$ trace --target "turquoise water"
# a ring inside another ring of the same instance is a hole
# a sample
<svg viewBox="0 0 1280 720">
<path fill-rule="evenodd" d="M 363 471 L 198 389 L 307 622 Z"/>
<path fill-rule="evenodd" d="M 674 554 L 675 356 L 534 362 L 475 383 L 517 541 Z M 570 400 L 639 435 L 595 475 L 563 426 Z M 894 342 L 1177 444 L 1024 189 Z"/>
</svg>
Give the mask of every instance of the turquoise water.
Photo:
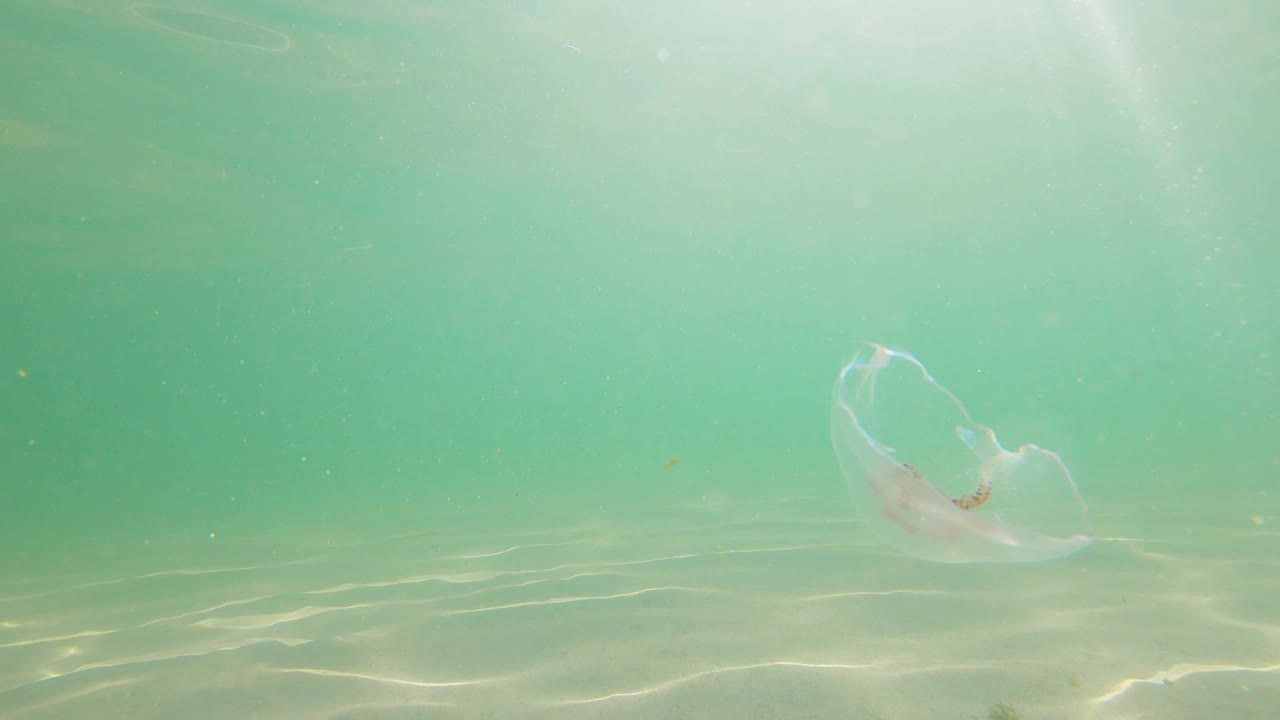
<svg viewBox="0 0 1280 720">
<path fill-rule="evenodd" d="M 1280 701 L 1277 313 L 1273 130 L 1280 122 L 1273 5 L 1176 2 L 890 3 L 264 2 L 151 3 L 17 0 L 0 11 L 5 87 L 0 99 L 0 518 L 0 715 L 24 719 L 99 714 L 215 717 L 747 717 L 985 718 L 1012 708 L 1022 718 L 1272 717 Z M 1096 544 L 1066 559 L 1020 565 L 947 565 L 914 560 L 881 543 L 861 525 L 830 446 L 829 409 L 835 376 L 867 339 L 910 351 L 1009 447 L 1032 441 L 1061 454 L 1087 502 Z"/>
</svg>

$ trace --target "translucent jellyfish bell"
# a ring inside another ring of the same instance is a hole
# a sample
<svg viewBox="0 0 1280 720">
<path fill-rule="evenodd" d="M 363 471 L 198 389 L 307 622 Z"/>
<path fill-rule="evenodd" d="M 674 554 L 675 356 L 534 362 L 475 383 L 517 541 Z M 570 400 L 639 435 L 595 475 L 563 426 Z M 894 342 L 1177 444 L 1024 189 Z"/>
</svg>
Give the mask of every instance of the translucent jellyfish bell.
<svg viewBox="0 0 1280 720">
<path fill-rule="evenodd" d="M 853 503 L 868 528 L 883 541 L 914 557 L 945 562 L 1017 562 L 1045 560 L 1072 554 L 1091 543 L 1087 509 L 1066 466 L 1057 453 L 1029 444 L 1008 452 L 999 443 L 993 430 L 974 421 L 961 402 L 930 375 L 922 363 L 910 354 L 871 344 L 841 371 L 835 385 L 831 409 L 831 427 L 834 446 Z"/>
</svg>

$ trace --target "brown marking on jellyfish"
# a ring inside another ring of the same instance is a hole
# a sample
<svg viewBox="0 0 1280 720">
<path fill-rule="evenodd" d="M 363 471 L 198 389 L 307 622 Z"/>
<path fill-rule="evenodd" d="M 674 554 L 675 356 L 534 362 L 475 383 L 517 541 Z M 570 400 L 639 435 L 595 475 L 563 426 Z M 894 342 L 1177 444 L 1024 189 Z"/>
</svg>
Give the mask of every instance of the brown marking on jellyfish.
<svg viewBox="0 0 1280 720">
<path fill-rule="evenodd" d="M 988 501 L 991 495 L 992 489 L 991 479 L 989 473 L 983 472 L 981 480 L 977 489 L 972 493 L 965 494 L 953 499 L 952 502 L 963 510 L 970 510 L 979 507 Z"/>
<path fill-rule="evenodd" d="M 989 472 L 983 472 L 978 488 L 973 492 L 951 499 L 952 503 L 964 510 L 971 510 L 979 507 L 989 500 L 992 490 L 991 478 Z M 918 468 L 905 462 L 904 465 L 918 481 L 927 482 Z"/>
</svg>

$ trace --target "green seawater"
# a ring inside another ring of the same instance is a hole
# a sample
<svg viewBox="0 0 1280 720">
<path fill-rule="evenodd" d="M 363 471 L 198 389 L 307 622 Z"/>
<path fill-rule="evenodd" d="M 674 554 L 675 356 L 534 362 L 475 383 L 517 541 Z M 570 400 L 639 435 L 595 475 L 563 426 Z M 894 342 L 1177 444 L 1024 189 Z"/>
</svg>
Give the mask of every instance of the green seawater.
<svg viewBox="0 0 1280 720">
<path fill-rule="evenodd" d="M 1280 245 L 1279 241 L 1280 4 L 1085 0 L 765 3 L 397 0 L 10 0 L 0 8 L 0 718 L 881 718 L 1273 718 L 1280 703 Z M 829 410 L 835 378 L 864 340 L 911 352 L 1010 448 L 1030 441 L 1061 454 L 1088 505 L 1096 544 L 1045 563 L 953 565 L 912 559 L 879 542 L 857 519 L 830 443 Z"/>
</svg>

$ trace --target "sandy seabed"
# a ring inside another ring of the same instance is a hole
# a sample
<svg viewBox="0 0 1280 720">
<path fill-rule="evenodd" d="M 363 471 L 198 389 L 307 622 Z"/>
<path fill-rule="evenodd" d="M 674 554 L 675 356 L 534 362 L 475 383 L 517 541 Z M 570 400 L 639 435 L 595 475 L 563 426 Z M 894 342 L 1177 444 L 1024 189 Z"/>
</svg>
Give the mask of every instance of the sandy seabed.
<svg viewBox="0 0 1280 720">
<path fill-rule="evenodd" d="M 1070 558 L 1033 565 L 943 565 L 906 558 L 868 537 L 847 509 L 827 500 L 792 498 L 735 505 L 722 502 L 621 513 L 502 513 L 474 516 L 436 527 L 335 529 L 157 547 L 54 576 L 6 573 L 0 580 L 0 716 L 13 720 L 45 718 L 545 718 L 825 718 L 882 719 L 1193 718 L 1275 718 L 1280 704 L 1280 528 L 1231 512 L 1193 527 L 1165 514 L 1143 529 L 1115 510 L 1101 525 L 1127 529 Z"/>
</svg>

